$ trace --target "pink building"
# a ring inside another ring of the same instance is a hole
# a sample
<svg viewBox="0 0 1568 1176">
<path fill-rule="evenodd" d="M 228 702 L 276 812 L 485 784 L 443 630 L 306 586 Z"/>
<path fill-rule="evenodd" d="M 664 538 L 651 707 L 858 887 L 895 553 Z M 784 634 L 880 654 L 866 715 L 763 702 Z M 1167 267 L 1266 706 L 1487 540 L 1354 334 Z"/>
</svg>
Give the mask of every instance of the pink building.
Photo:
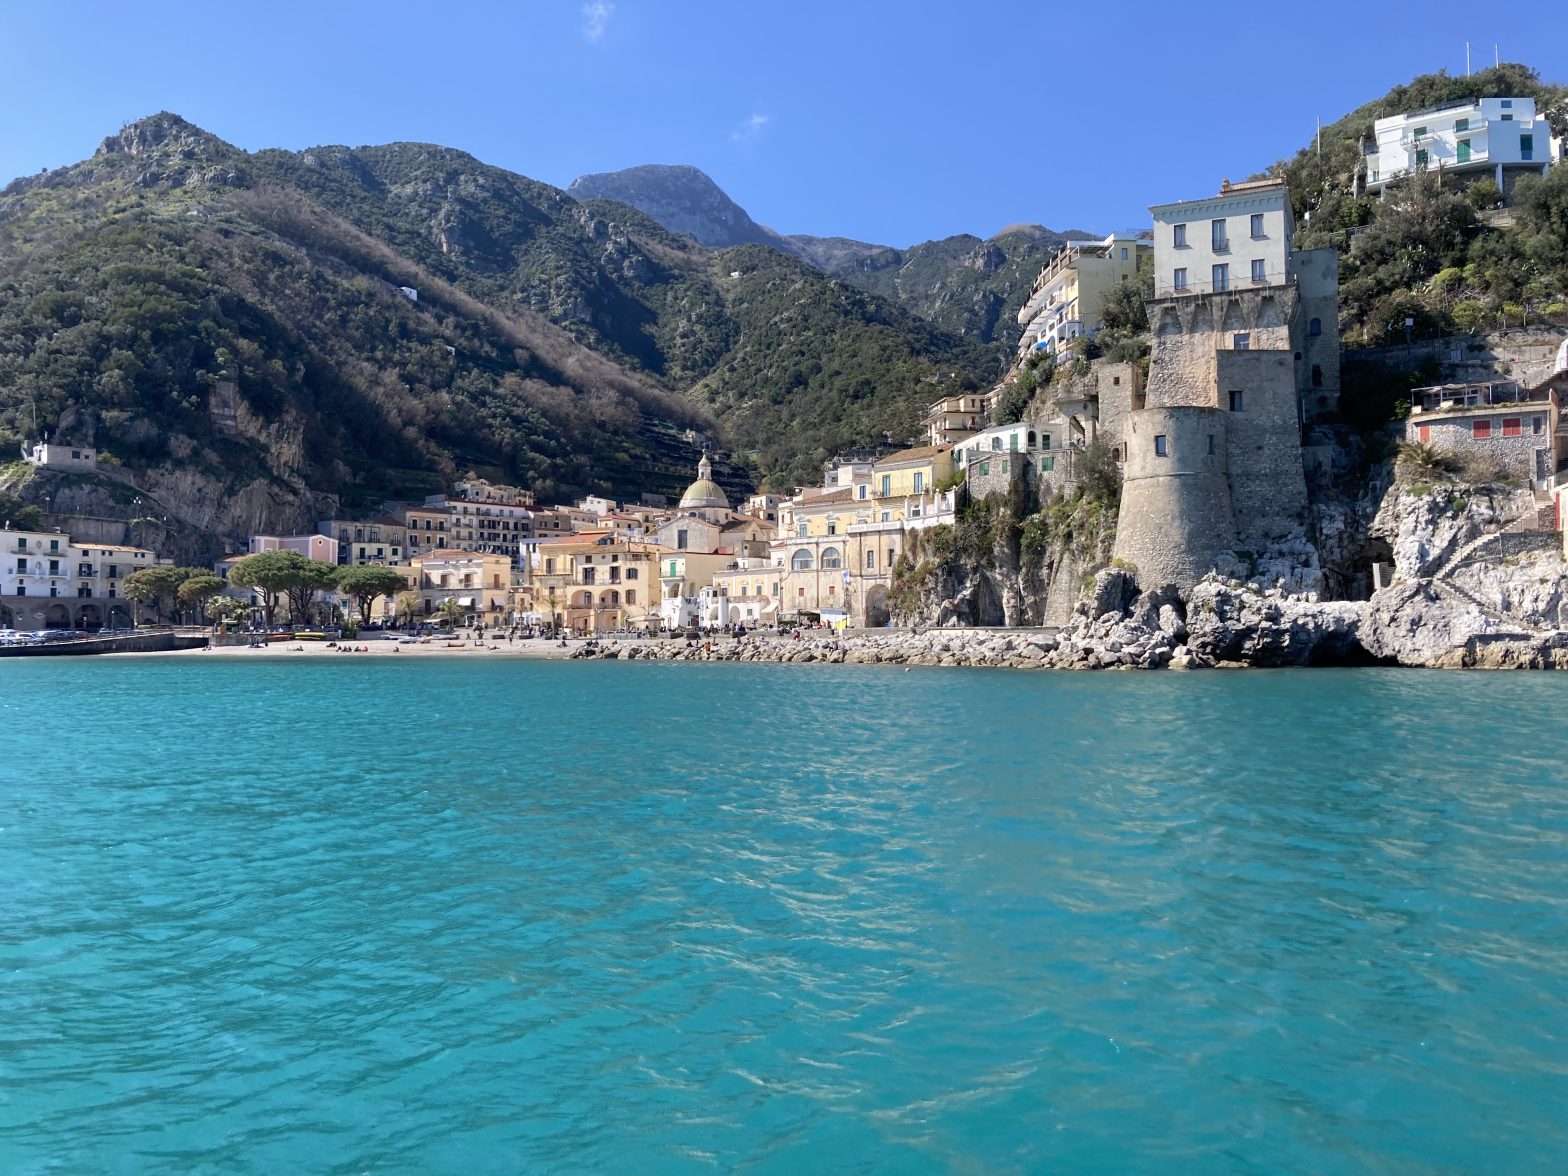
<svg viewBox="0 0 1568 1176">
<path fill-rule="evenodd" d="M 329 536 L 318 534 L 285 536 L 254 535 L 249 540 L 249 554 L 276 550 L 295 551 L 311 559 L 337 565 L 338 541 Z"/>
</svg>

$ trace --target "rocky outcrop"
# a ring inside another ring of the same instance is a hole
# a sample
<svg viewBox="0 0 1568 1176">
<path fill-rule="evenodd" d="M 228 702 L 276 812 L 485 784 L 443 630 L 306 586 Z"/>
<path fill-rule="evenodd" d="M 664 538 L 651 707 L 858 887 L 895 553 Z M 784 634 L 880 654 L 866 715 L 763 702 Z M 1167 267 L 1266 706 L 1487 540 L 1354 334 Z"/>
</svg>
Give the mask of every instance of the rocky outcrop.
<svg viewBox="0 0 1568 1176">
<path fill-rule="evenodd" d="M 671 231 L 686 234 L 705 246 L 722 249 L 745 244 L 764 244 L 792 254 L 795 250 L 786 238 L 757 223 L 702 170 L 688 165 L 665 165 L 649 164 L 613 172 L 582 175 L 573 181 L 566 192 L 580 200 L 602 199 L 618 201 L 638 209 Z"/>
</svg>

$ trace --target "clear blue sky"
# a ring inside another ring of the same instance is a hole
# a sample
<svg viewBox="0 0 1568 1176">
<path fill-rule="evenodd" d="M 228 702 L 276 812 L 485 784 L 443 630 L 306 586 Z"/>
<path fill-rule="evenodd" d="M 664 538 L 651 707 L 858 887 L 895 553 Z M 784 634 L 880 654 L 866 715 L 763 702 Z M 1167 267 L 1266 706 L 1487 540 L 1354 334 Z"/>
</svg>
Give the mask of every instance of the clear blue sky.
<svg viewBox="0 0 1568 1176">
<path fill-rule="evenodd" d="M 169 108 L 244 149 L 422 140 L 466 149 L 484 160 L 563 187 L 579 174 L 657 161 L 701 166 L 758 220 L 784 232 L 839 234 L 898 246 L 964 231 L 986 235 L 1015 220 L 1102 231 L 1146 225 L 1149 203 L 1198 195 L 1261 168 L 1309 141 L 1318 115 L 1326 122 L 1423 71 L 1463 72 L 1466 38 L 1480 66 L 1500 39 L 1502 59 L 1533 63 L 1550 81 L 1568 81 L 1568 3 L 1541 3 L 1497 9 L 1445 0 L 1420 5 L 1332 0 L 1307 6 L 1242 3 L 1001 4 L 991 0 L 759 4 L 743 0 L 549 0 L 268 4 L 82 3 L 48 0 L 0 8 L 0 180 L 82 159 L 125 121 Z"/>
</svg>

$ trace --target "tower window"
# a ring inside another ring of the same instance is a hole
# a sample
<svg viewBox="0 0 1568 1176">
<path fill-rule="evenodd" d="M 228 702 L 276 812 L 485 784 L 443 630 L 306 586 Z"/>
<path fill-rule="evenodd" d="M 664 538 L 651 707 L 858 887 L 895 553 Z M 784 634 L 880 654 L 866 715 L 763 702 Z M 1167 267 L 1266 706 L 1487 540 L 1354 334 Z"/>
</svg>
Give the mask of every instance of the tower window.
<svg viewBox="0 0 1568 1176">
<path fill-rule="evenodd" d="M 1155 452 L 1156 456 L 1163 457 L 1168 456 L 1167 435 L 1156 435 L 1154 439 Z"/>
<path fill-rule="evenodd" d="M 1228 393 L 1229 405 L 1229 410 L 1233 412 L 1239 412 L 1244 410 L 1244 395 L 1242 390 L 1232 390 Z"/>
</svg>

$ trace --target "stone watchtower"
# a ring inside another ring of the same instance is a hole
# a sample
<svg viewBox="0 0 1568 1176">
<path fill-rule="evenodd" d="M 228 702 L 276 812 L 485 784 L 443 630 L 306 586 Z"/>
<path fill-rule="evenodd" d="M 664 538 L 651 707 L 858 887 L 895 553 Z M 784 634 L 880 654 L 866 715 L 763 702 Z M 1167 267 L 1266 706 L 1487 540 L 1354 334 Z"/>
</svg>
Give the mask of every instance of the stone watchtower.
<svg viewBox="0 0 1568 1176">
<path fill-rule="evenodd" d="M 1211 569 L 1218 554 L 1240 548 L 1258 551 L 1305 529 L 1309 519 L 1300 445 L 1304 421 L 1338 406 L 1337 266 L 1332 250 L 1292 251 L 1293 216 L 1284 182 L 1262 181 L 1224 187 L 1217 197 L 1155 207 L 1155 296 L 1147 305 L 1154 342 L 1148 386 L 1133 398 L 1122 427 L 1124 485 L 1114 555 L 1134 565 L 1144 586 L 1170 582 L 1189 587 Z"/>
</svg>

